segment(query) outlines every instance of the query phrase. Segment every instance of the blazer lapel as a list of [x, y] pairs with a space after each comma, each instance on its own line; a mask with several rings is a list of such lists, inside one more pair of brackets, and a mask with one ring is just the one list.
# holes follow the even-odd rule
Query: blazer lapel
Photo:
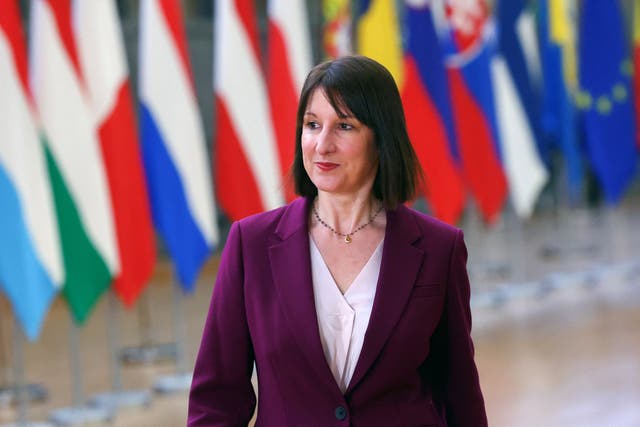
[[406, 305], [424, 257], [423, 251], [412, 244], [422, 236], [419, 229], [405, 206], [401, 205], [396, 210], [387, 212], [387, 222], [382, 259], [375, 298], [362, 349], [357, 364], [346, 393], [350, 392], [362, 379], [377, 357], [401, 316]]
[[269, 247], [269, 256], [275, 289], [287, 322], [301, 350], [320, 379], [328, 386], [339, 390], [324, 356], [319, 333], [312, 283], [311, 266], [307, 220], [309, 201], [305, 199], [298, 199], [291, 204], [283, 215], [276, 229], [275, 236], [276, 242]]

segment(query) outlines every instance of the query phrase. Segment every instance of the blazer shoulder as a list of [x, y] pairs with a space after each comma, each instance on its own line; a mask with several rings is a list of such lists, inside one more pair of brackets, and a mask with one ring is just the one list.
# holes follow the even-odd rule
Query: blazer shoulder
[[408, 207], [404, 207], [404, 214], [412, 218], [424, 236], [430, 236], [437, 239], [448, 240], [455, 239], [463, 231], [456, 227], [431, 216]]
[[307, 203], [306, 199], [299, 198], [286, 205], [279, 207], [269, 211], [248, 216], [238, 221], [238, 227], [242, 230], [242, 234], [251, 238], [266, 237], [275, 233], [280, 229], [285, 228], [297, 228], [305, 223], [305, 207]]
[[237, 221], [237, 225], [242, 231], [243, 235], [249, 235], [253, 237], [261, 235], [265, 233], [273, 232], [273, 231], [279, 222], [287, 206], [283, 206], [272, 210], [251, 215]]

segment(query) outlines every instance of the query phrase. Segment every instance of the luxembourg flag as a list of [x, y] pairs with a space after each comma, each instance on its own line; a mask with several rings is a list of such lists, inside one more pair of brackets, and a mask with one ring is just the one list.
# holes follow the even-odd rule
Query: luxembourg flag
[[153, 220], [173, 260], [179, 281], [185, 290], [193, 291], [199, 271], [218, 241], [218, 231], [215, 225], [216, 213], [204, 132], [196, 101], [195, 90], [188, 58], [186, 40], [182, 16], [178, 0], [142, 0], [140, 9], [139, 86], [141, 105], [141, 127], [143, 156], [150, 196]]
[[68, 302], [75, 321], [80, 324], [86, 321], [94, 306], [119, 271], [119, 258], [112, 213], [112, 208], [107, 179], [95, 123], [95, 118], [89, 104], [81, 71], [71, 23], [71, 0], [35, 0], [31, 3], [30, 26], [30, 84], [46, 138], [46, 148], [47, 164], [53, 192], [57, 215], [65, 269], [63, 293]]
[[117, 12], [114, 0], [94, 0], [90, 1], [74, 1], [73, 7], [76, 41], [78, 48], [79, 58], [96, 121], [109, 184], [119, 250], [121, 270], [113, 282], [114, 291], [127, 306], [132, 306], [151, 276], [155, 260], [155, 244], [149, 203], [139, 146], [125, 54]]
[[0, 193], [0, 284], [12, 305], [14, 313], [29, 340], [37, 339], [51, 302], [61, 286], [64, 275], [53, 197], [50, 186], [43, 143], [37, 128], [28, 86], [26, 47], [17, 0], [6, 0], [0, 8], [0, 101]]
[[279, 155], [279, 161], [286, 195], [288, 200], [292, 200], [294, 195], [292, 183], [284, 181], [293, 163], [296, 142], [295, 137], [296, 118], [298, 99], [307, 74], [312, 64], [306, 1], [270, 0], [268, 4], [269, 31], [268, 64], [267, 78], [270, 104]]

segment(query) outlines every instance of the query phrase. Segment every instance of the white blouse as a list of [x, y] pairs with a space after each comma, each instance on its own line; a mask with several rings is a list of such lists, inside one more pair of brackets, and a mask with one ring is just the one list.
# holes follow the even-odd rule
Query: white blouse
[[342, 392], [346, 391], [352, 376], [361, 351], [375, 296], [382, 255], [383, 239], [374, 251], [370, 258], [344, 294], [342, 294], [334, 280], [316, 244], [310, 236], [310, 249], [314, 297], [321, 341], [326, 359], [337, 384]]

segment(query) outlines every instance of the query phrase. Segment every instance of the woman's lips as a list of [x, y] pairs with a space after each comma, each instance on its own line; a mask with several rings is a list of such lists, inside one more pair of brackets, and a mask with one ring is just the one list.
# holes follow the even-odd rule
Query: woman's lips
[[330, 171], [338, 167], [338, 164], [329, 162], [317, 162], [315, 163], [318, 168], [323, 171]]

